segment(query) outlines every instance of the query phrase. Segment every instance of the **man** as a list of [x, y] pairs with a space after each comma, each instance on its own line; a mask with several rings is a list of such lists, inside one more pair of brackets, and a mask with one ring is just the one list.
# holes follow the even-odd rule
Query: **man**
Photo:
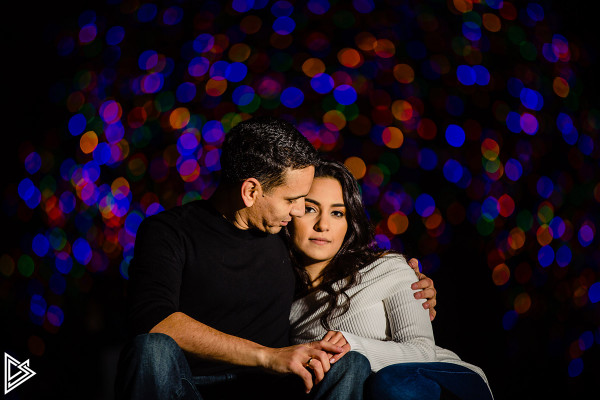
[[[118, 398], [165, 398], [220, 399], [256, 396], [262, 398], [290, 398], [312, 389], [314, 398], [360, 398], [361, 384], [370, 372], [368, 361], [358, 353], [351, 352], [341, 332], [329, 332], [322, 341], [294, 346], [289, 345], [289, 313], [294, 291], [294, 278], [286, 246], [277, 233], [295, 216], [304, 215], [304, 198], [309, 191], [318, 159], [316, 151], [304, 136], [288, 123], [271, 118], [255, 118], [238, 124], [226, 135], [221, 154], [222, 175], [220, 184], [210, 200], [193, 202], [147, 218], [138, 229], [135, 251], [129, 273], [128, 304], [131, 340], [122, 352], [116, 386]], [[431, 286], [430, 280], [418, 282], [424, 287]]]

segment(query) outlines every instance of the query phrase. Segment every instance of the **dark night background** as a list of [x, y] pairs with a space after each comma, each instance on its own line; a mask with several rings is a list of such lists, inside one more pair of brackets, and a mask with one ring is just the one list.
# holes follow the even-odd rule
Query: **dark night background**
[[[454, 351], [464, 360], [479, 366], [485, 371], [496, 399], [539, 398], [573, 398], [598, 391], [597, 378], [600, 371], [600, 351], [597, 343], [584, 353], [585, 368], [579, 376], [569, 379], [563, 337], [558, 336], [555, 328], [556, 314], [569, 311], [548, 308], [529, 318], [524, 318], [510, 331], [502, 330], [502, 317], [507, 309], [501, 295], [504, 289], [493, 284], [490, 268], [476, 268], [487, 263], [485, 250], [486, 239], [478, 235], [473, 225], [463, 224], [454, 228], [452, 242], [439, 257], [441, 266], [430, 273], [438, 292], [437, 316], [433, 324], [437, 344]], [[13, 4], [5, 14], [1, 28], [4, 42], [2, 62], [2, 138], [0, 162], [4, 199], [2, 253], [12, 254], [15, 248], [27, 248], [28, 233], [37, 230], [39, 222], [35, 217], [25, 221], [13, 215], [17, 207], [7, 196], [26, 175], [20, 155], [28, 145], [52, 149], [57, 160], [68, 157], [72, 143], [64, 144], [60, 131], [70, 115], [64, 106], [48, 101], [48, 92], [57, 81], [71, 78], [80, 66], [73, 63], [74, 58], [58, 56], [52, 40], [64, 28], [77, 32], [77, 18], [83, 10], [93, 9], [100, 13], [104, 2], [58, 3], [20, 3]], [[108, 399], [112, 397], [112, 386], [118, 353], [124, 341], [124, 306], [125, 282], [117, 270], [94, 274], [84, 289], [67, 292], [68, 299], [63, 305], [65, 321], [56, 334], [49, 335], [44, 329], [17, 315], [27, 315], [27, 310], [20, 309], [27, 294], [27, 280], [8, 281], [3, 275], [0, 286], [1, 336], [2, 348], [20, 360], [30, 359], [30, 365], [38, 375], [5, 397], [11, 399], [52, 398]], [[585, 84], [587, 101], [597, 107], [598, 87], [597, 40], [600, 36], [597, 14], [588, 10], [589, 1], [539, 2], [557, 19], [563, 35], [586, 45], [592, 56], [593, 64], [582, 70], [579, 77]], [[30, 355], [27, 338], [31, 333], [45, 338], [45, 350], [42, 356]], [[410, 256], [420, 257], [418, 245], [407, 241], [405, 250]], [[537, 295], [553, 297], [555, 287], [545, 287]], [[598, 324], [598, 304], [594, 316], [581, 325]], [[547, 163], [563, 162], [554, 157], [561, 152], [555, 148]], [[422, 181], [423, 187], [436, 187], [436, 181]], [[598, 163], [597, 159], [594, 166], [597, 177]], [[562, 321], [571, 321], [567, 315]]]

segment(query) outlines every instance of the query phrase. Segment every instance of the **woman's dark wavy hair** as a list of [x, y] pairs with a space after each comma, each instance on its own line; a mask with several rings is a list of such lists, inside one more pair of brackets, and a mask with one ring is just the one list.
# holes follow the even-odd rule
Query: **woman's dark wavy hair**
[[[374, 240], [374, 228], [367, 216], [363, 204], [360, 189], [357, 181], [346, 167], [337, 161], [322, 160], [316, 165], [315, 178], [324, 177], [333, 178], [341, 184], [346, 211], [345, 215], [348, 225], [347, 231], [341, 248], [321, 273], [322, 280], [317, 289], [327, 292], [327, 307], [320, 319], [321, 324], [327, 330], [331, 330], [328, 321], [332, 318], [342, 315], [349, 309], [350, 301], [346, 291], [360, 282], [360, 270], [382, 256], [386, 251], [377, 247]], [[310, 291], [311, 285], [310, 277], [303, 266], [301, 254], [294, 247], [291, 237], [293, 233], [285, 229], [284, 234], [288, 241], [292, 264], [297, 275], [296, 286], [296, 298], [302, 297]], [[342, 286], [334, 285], [338, 281], [343, 282]]]
[[286, 121], [270, 117], [255, 117], [240, 123], [231, 129], [226, 135], [223, 143], [220, 161], [221, 165], [221, 181], [226, 184], [232, 184], [239, 183], [249, 178], [256, 178], [266, 191], [284, 183], [285, 171], [289, 168], [298, 170], [318, 163], [318, 154], [312, 145], [296, 128]]

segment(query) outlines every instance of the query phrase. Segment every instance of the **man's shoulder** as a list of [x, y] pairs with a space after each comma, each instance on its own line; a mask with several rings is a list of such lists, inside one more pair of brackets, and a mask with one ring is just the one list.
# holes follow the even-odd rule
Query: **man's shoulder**
[[206, 209], [205, 200], [197, 200], [171, 208], [150, 216], [146, 217], [142, 223], [145, 226], [151, 226], [158, 225], [167, 226], [177, 230], [190, 225], [196, 226], [206, 220], [209, 215], [209, 211]]

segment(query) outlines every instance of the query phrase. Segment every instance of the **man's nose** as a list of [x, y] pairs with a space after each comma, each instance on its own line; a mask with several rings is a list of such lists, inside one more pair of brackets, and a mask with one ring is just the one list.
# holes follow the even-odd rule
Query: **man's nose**
[[304, 198], [302, 198], [297, 200], [297, 201], [293, 203], [290, 211], [290, 215], [293, 216], [300, 217], [304, 215], [305, 213], [305, 205]]

